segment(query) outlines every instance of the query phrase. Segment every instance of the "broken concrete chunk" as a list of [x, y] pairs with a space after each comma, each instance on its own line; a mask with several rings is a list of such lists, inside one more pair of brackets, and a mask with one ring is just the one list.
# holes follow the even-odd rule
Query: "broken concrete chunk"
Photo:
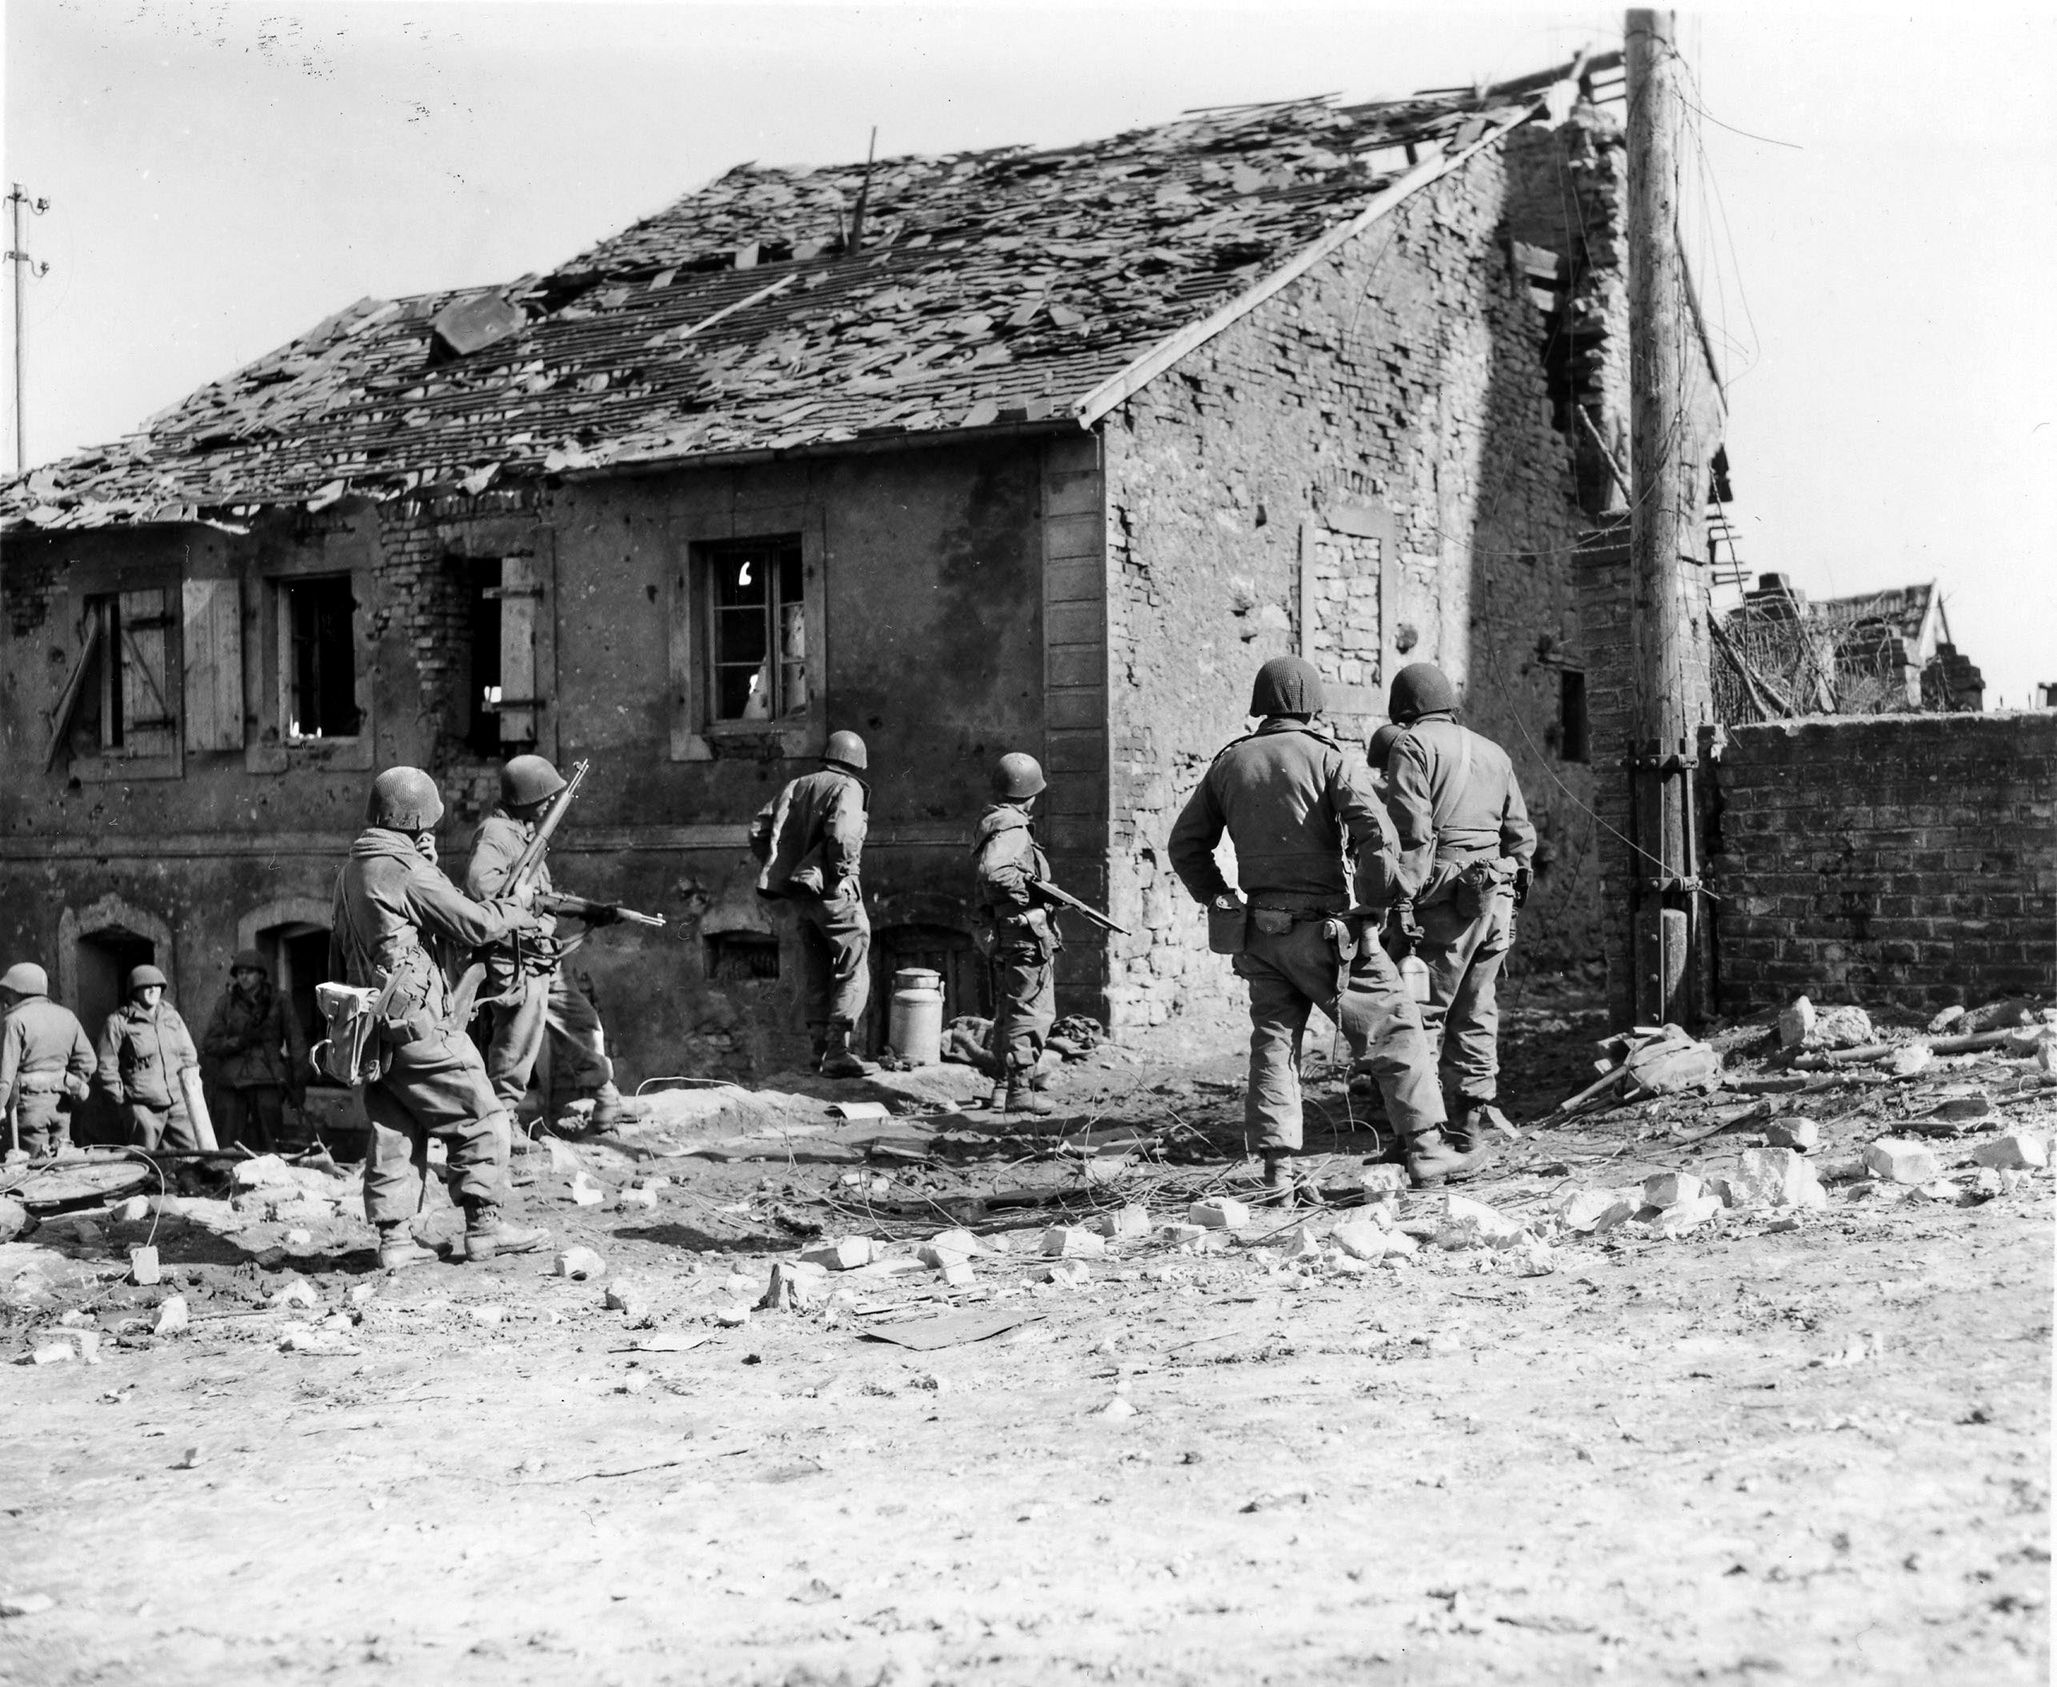
[[1238, 1230], [1250, 1224], [1250, 1211], [1243, 1202], [1224, 1197], [1216, 1197], [1193, 1202], [1189, 1207], [1187, 1217], [1189, 1223], [1208, 1229]]
[[582, 1246], [575, 1246], [559, 1252], [554, 1261], [555, 1275], [572, 1280], [581, 1281], [594, 1280], [604, 1276], [607, 1262], [593, 1249]]
[[1336, 1226], [1329, 1239], [1349, 1257], [1362, 1261], [1378, 1261], [1394, 1250], [1393, 1241], [1399, 1233], [1364, 1219], [1353, 1219]]
[[239, 1191], [289, 1184], [294, 1181], [292, 1170], [281, 1157], [275, 1154], [266, 1154], [235, 1163], [232, 1169], [232, 1182]]
[[131, 1223], [143, 1223], [150, 1215], [149, 1201], [146, 1197], [139, 1195], [129, 1197], [115, 1205], [110, 1215], [116, 1222]]
[[1826, 1206], [1826, 1195], [1811, 1163], [1795, 1150], [1784, 1148], [1744, 1150], [1737, 1173], [1725, 1181], [1728, 1205], [1777, 1209]]
[[1971, 1034], [2034, 1024], [2036, 1017], [2030, 1005], [2018, 999], [2004, 999], [1983, 1006], [1966, 1014], [1962, 1031]]
[[1686, 1173], [1662, 1173], [1646, 1178], [1642, 1186], [1643, 1202], [1649, 1206], [1663, 1208], [1687, 1204], [1701, 1199], [1705, 1192], [1701, 1179]]
[[72, 1361], [75, 1356], [72, 1346], [64, 1342], [53, 1342], [39, 1345], [32, 1349], [30, 1360], [33, 1366], [39, 1366]]
[[1779, 1014], [1777, 1028], [1780, 1047], [1785, 1050], [1796, 1050], [1805, 1046], [1815, 1027], [1816, 1013], [1810, 999], [1804, 995], [1796, 998]]
[[1927, 1069], [1935, 1058], [1931, 1048], [1925, 1041], [1896, 1046], [1885, 1064], [1889, 1073], [1899, 1077], [1913, 1076]]
[[1099, 1214], [1088, 1221], [1087, 1228], [1103, 1238], [1114, 1239], [1129, 1239], [1147, 1235], [1150, 1228], [1150, 1215], [1141, 1205], [1130, 1204], [1114, 1212]]
[[312, 1285], [302, 1278], [297, 1278], [282, 1287], [270, 1297], [270, 1303], [274, 1308], [293, 1307], [314, 1308], [320, 1304], [320, 1299]]
[[158, 1251], [155, 1246], [139, 1246], [131, 1250], [130, 1282], [140, 1286], [151, 1286], [161, 1281], [161, 1270]]
[[2039, 1169], [2049, 1164], [2047, 1145], [2038, 1137], [2025, 1131], [2013, 1130], [1977, 1146], [1972, 1152], [1972, 1158], [1979, 1166], [2005, 1170]]
[[1898, 1184], [1918, 1185], [1935, 1181], [1942, 1171], [1935, 1153], [1923, 1143], [1910, 1139], [1885, 1137], [1873, 1142], [1866, 1150], [1865, 1165], [1872, 1175], [1885, 1181]]
[[160, 1303], [153, 1333], [161, 1336], [174, 1334], [187, 1330], [190, 1325], [189, 1307], [185, 1297], [180, 1294], [171, 1294]]
[[1512, 1246], [1523, 1238], [1526, 1228], [1521, 1222], [1483, 1203], [1458, 1195], [1446, 1194], [1435, 1238], [1437, 1247], [1452, 1251], [1481, 1247], [1498, 1249]]
[[941, 1274], [942, 1280], [947, 1287], [970, 1287], [976, 1280], [974, 1269], [968, 1259], [958, 1259], [942, 1268]]
[[1719, 1197], [1709, 1194], [1699, 1194], [1688, 1200], [1661, 1207], [1647, 1223], [1650, 1234], [1661, 1239], [1672, 1239], [1699, 1227], [1722, 1210], [1722, 1202]]
[[815, 1264], [831, 1271], [851, 1270], [870, 1264], [874, 1257], [874, 1247], [869, 1237], [850, 1236], [817, 1244], [804, 1251], [801, 1256], [803, 1262]]
[[1517, 1276], [1533, 1277], [1551, 1274], [1555, 1268], [1553, 1251], [1542, 1241], [1531, 1239], [1517, 1246], [1512, 1252]]
[[1996, 1110], [1991, 1098], [1982, 1093], [1974, 1095], [1957, 1096], [1941, 1101], [1931, 1109], [1927, 1117], [1946, 1122], [1958, 1122], [1985, 1118]]
[[1794, 1116], [1787, 1119], [1770, 1121], [1763, 1130], [1768, 1146], [1809, 1152], [1819, 1146], [1821, 1138], [1821, 1127], [1816, 1120], [1802, 1116]]
[[1068, 1258], [1099, 1257], [1105, 1253], [1105, 1241], [1103, 1237], [1082, 1227], [1059, 1226], [1046, 1229], [1041, 1240], [1040, 1251], [1045, 1258]]
[[1411, 1186], [1404, 1167], [1397, 1164], [1383, 1163], [1365, 1168], [1359, 1181], [1368, 1194], [1404, 1193]]
[[779, 1261], [773, 1263], [767, 1288], [758, 1305], [760, 1309], [803, 1311], [812, 1308], [823, 1296], [827, 1273], [822, 1267], [804, 1261], [794, 1262]]
[[1161, 1238], [1174, 1245], [1189, 1245], [1200, 1241], [1215, 1233], [1207, 1227], [1191, 1223], [1172, 1222], [1161, 1226], [1158, 1233]]
[[605, 1202], [606, 1190], [583, 1171], [578, 1171], [570, 1183], [570, 1197], [577, 1206], [596, 1206]]
[[919, 1247], [916, 1257], [924, 1264], [939, 1270], [946, 1270], [950, 1265], [964, 1261], [982, 1250], [979, 1239], [970, 1232], [962, 1229], [953, 1229], [940, 1232]]
[[1813, 1026], [1803, 1045], [1811, 1052], [1863, 1046], [1877, 1041], [1877, 1034], [1865, 1010], [1852, 1004], [1816, 1010]]
[[1551, 1209], [1566, 1229], [1581, 1233], [1590, 1233], [1610, 1228], [1632, 1216], [1644, 1204], [1640, 1186], [1617, 1187], [1567, 1191], [1553, 1201]]
[[617, 1311], [627, 1310], [633, 1302], [641, 1298], [639, 1289], [632, 1279], [622, 1277], [610, 1282], [604, 1291], [604, 1306], [606, 1310]]

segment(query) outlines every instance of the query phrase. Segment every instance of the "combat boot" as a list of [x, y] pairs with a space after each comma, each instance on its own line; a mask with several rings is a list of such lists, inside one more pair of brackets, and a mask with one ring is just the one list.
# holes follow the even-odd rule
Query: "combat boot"
[[1003, 1108], [1010, 1113], [1024, 1113], [1036, 1116], [1047, 1116], [1054, 1111], [1053, 1102], [1034, 1084], [1030, 1075], [1026, 1073], [1009, 1074]]
[[1417, 1188], [1436, 1187], [1446, 1182], [1463, 1181], [1477, 1174], [1491, 1161], [1491, 1150], [1482, 1144], [1463, 1151], [1438, 1127], [1432, 1127], [1407, 1140], [1406, 1164], [1411, 1182]]
[[830, 1026], [825, 1041], [825, 1049], [818, 1066], [819, 1075], [833, 1079], [845, 1079], [871, 1076], [876, 1071], [875, 1067], [862, 1060], [851, 1047], [852, 1032], [850, 1028]]
[[594, 1104], [591, 1122], [594, 1129], [606, 1129], [625, 1122], [631, 1122], [645, 1116], [646, 1104], [639, 1098], [625, 1098], [610, 1081], [593, 1092], [591, 1098]]
[[1515, 1134], [1503, 1115], [1490, 1102], [1461, 1097], [1445, 1127], [1445, 1133], [1453, 1147], [1464, 1154], [1487, 1146], [1491, 1140], [1491, 1133], [1496, 1129], [1510, 1138]]
[[472, 1263], [483, 1263], [499, 1255], [534, 1252], [546, 1246], [551, 1238], [544, 1228], [522, 1228], [510, 1224], [497, 1208], [478, 1208], [469, 1215], [466, 1234], [466, 1256]]
[[418, 1243], [406, 1223], [379, 1226], [378, 1258], [381, 1269], [395, 1271], [435, 1261], [438, 1257], [434, 1251]]

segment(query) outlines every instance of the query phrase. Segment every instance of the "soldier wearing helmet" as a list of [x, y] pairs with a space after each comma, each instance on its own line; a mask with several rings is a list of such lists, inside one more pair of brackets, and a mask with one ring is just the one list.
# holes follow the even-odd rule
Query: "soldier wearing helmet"
[[297, 1110], [304, 1102], [308, 1064], [304, 1033], [289, 1007], [273, 986], [270, 966], [260, 951], [248, 949], [237, 952], [230, 962], [230, 983], [218, 999], [199, 1046], [211, 1068], [219, 1144], [224, 1149], [245, 1145], [259, 1152], [270, 1152], [282, 1140], [284, 1103], [289, 1100]]
[[1398, 854], [1391, 828], [1366, 779], [1319, 718], [1325, 702], [1317, 670], [1300, 658], [1280, 656], [1262, 665], [1253, 688], [1250, 713], [1262, 719], [1256, 732], [1220, 752], [1177, 820], [1168, 845], [1172, 866], [1195, 899], [1232, 917], [1242, 904], [1223, 876], [1214, 854], [1224, 832], [1232, 842], [1248, 907], [1234, 969], [1249, 984], [1252, 1031], [1246, 1119], [1264, 1159], [1267, 1200], [1291, 1201], [1298, 1191], [1289, 1161], [1304, 1141], [1298, 1073], [1301, 1042], [1311, 1010], [1318, 1005], [1338, 1023], [1359, 1069], [1375, 1078], [1415, 1183], [1430, 1185], [1471, 1173], [1477, 1162], [1453, 1152], [1442, 1133], [1444, 1113], [1418, 1015], [1392, 963], [1371, 936], [1395, 880]]
[[141, 965], [127, 974], [124, 1004], [106, 1020], [98, 1046], [98, 1078], [104, 1092], [120, 1111], [132, 1144], [148, 1149], [195, 1150], [203, 1144], [186, 1105], [183, 1072], [199, 1069], [198, 1052], [182, 1016], [164, 998], [169, 981], [155, 965]]
[[412, 1222], [421, 1209], [429, 1140], [445, 1143], [454, 1195], [466, 1214], [466, 1256], [473, 1261], [539, 1248], [549, 1239], [543, 1230], [516, 1228], [504, 1215], [513, 1198], [507, 1170], [511, 1130], [465, 1027], [451, 1022], [452, 1002], [443, 962], [499, 942], [518, 929], [534, 929], [526, 907], [532, 891], [480, 903], [466, 896], [434, 865], [434, 832], [444, 808], [433, 779], [417, 768], [385, 770], [373, 783], [363, 829], [338, 877], [331, 919], [330, 978], [380, 992], [379, 1044], [385, 1070], [362, 1093], [373, 1136], [364, 1168], [367, 1219], [378, 1229], [380, 1263], [392, 1270], [435, 1258], [411, 1235]]
[[1487, 1127], [1506, 1124], [1497, 1111], [1497, 977], [1513, 942], [1515, 909], [1526, 900], [1536, 839], [1510, 759], [1501, 747], [1458, 723], [1456, 690], [1436, 665], [1421, 661], [1399, 671], [1390, 687], [1389, 714], [1405, 731], [1393, 744], [1387, 805], [1401, 844], [1400, 891], [1411, 900], [1420, 935], [1417, 952], [1428, 968], [1429, 999], [1421, 1011], [1432, 1049], [1437, 1049], [1452, 1140], [1465, 1149], [1482, 1143]]
[[[483, 1054], [497, 1096], [511, 1117], [522, 1104], [546, 1036], [551, 1045], [553, 1082], [592, 1104], [591, 1123], [603, 1129], [639, 1111], [615, 1086], [602, 1023], [592, 999], [566, 976], [555, 915], [537, 910], [535, 930], [495, 949], [487, 957], [490, 998], [480, 1010], [484, 1021]], [[501, 803], [479, 826], [464, 879], [467, 894], [482, 903], [501, 894], [550, 802], [567, 784], [552, 763], [537, 754], [512, 757], [500, 771]], [[612, 923], [617, 913], [611, 905], [587, 902], [576, 917], [591, 927]], [[547, 902], [553, 888], [546, 859], [533, 876], [539, 902]]]
[[863, 1077], [872, 1071], [851, 1044], [868, 1000], [870, 930], [859, 873], [868, 822], [867, 749], [857, 733], [841, 729], [828, 736], [820, 770], [791, 780], [754, 819], [751, 850], [761, 863], [758, 894], [777, 904], [793, 926], [802, 964], [800, 988], [817, 1071], [831, 1078]]
[[48, 997], [47, 973], [35, 963], [18, 963], [0, 977], [0, 1110], [13, 1117], [17, 1144], [33, 1156], [60, 1154], [69, 1145], [71, 1106], [87, 1097], [98, 1062], [78, 1017]]
[[1047, 783], [1039, 763], [1026, 753], [1003, 754], [993, 771], [993, 799], [977, 822], [972, 849], [976, 882], [976, 902], [993, 982], [994, 1014], [991, 1046], [1003, 1069], [1005, 1110], [1042, 1115], [1053, 1111], [1034, 1078], [1055, 1016], [1054, 957], [1063, 946], [1051, 913], [1034, 891], [1034, 883], [1050, 879], [1049, 861], [1033, 833], [1032, 812]]

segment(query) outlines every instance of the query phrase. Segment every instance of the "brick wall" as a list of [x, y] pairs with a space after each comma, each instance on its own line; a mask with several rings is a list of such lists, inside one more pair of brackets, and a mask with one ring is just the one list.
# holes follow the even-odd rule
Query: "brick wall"
[[1709, 858], [1716, 895], [1717, 976], [1723, 1009], [1740, 1011], [1784, 1002], [1800, 992], [1822, 1001], [1927, 1008], [2014, 993], [2057, 994], [2057, 713], [2038, 712], [1832, 717], [1728, 727], [1718, 749]]
[[[1437, 184], [1144, 388], [1106, 422], [1112, 779], [1111, 891], [1113, 914], [1135, 933], [1110, 945], [1109, 1009], [1117, 1025], [1149, 1024], [1235, 989], [1227, 964], [1206, 954], [1202, 915], [1171, 874], [1164, 843], [1180, 807], [1220, 747], [1243, 731], [1251, 677], [1267, 657], [1306, 653], [1329, 681], [1332, 716], [1356, 747], [1383, 713], [1385, 686], [1405, 661], [1437, 660], [1462, 688], [1467, 721], [1509, 749], [1541, 832], [1541, 878], [1523, 928], [1527, 960], [1575, 960], [1597, 940], [1591, 765], [1560, 760], [1557, 733], [1562, 668], [1581, 663], [1572, 558], [1582, 526], [1570, 444], [1552, 425], [1543, 365], [1543, 317], [1508, 263], [1509, 171], [1502, 153], [1489, 150]], [[1528, 144], [1591, 146], [1585, 131]]]

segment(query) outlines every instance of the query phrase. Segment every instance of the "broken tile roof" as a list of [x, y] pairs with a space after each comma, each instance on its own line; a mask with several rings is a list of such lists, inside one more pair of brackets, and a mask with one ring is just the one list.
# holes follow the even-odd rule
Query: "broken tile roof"
[[1609, 60], [1586, 61], [1499, 87], [1348, 106], [1329, 97], [1197, 112], [1088, 145], [1038, 150], [1022, 147], [813, 169], [742, 165], [545, 275], [508, 285], [353, 304], [292, 342], [150, 419], [138, 434], [0, 483], [0, 523], [15, 529], [232, 518], [272, 503], [328, 504], [351, 492], [385, 498], [437, 486], [477, 491], [496, 480], [1073, 417], [1094, 388], [1263, 281], [1401, 179], [1494, 138]]
[[1857, 627], [1884, 623], [1905, 638], [1919, 641], [1923, 636], [1933, 609], [1940, 614], [1935, 582], [1931, 582], [1818, 601], [1813, 608], [1818, 617]]

